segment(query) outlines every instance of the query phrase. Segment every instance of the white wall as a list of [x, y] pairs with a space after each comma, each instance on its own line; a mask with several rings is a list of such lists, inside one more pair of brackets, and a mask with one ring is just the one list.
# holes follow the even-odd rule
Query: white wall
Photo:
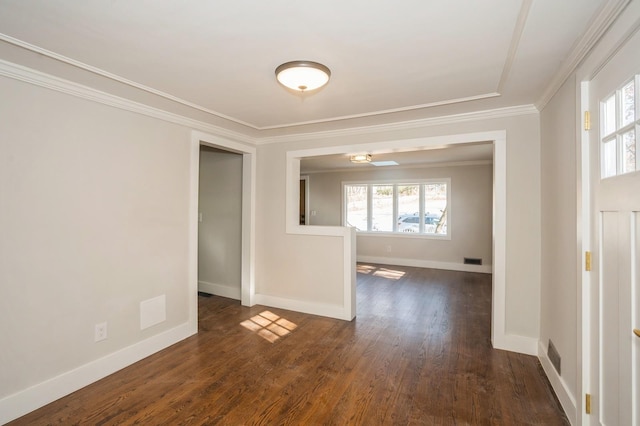
[[576, 395], [577, 375], [577, 278], [576, 265], [578, 261], [576, 254], [577, 228], [576, 222], [577, 212], [575, 130], [576, 104], [575, 78], [570, 78], [541, 112], [541, 188], [542, 192], [541, 205], [542, 210], [541, 277], [541, 321], [540, 342], [545, 352], [550, 338], [562, 358], [561, 376], [572, 394]]
[[[88, 373], [79, 367], [103, 361], [115, 370], [123, 358], [114, 361], [112, 354], [137, 345], [137, 352], [125, 355], [129, 362], [197, 331], [188, 322], [193, 297], [188, 290], [189, 143], [190, 134], [187, 128], [13, 80], [0, 77], [0, 322], [0, 419], [56, 398], [73, 388], [97, 379], [104, 370], [95, 369]], [[140, 330], [140, 302], [161, 295], [166, 295], [166, 320], [147, 329]], [[108, 321], [108, 339], [94, 343], [94, 324]], [[47, 380], [70, 372], [75, 372], [61, 382]], [[156, 337], [172, 334], [164, 344]], [[146, 341], [153, 342], [151, 349], [139, 346]]]
[[239, 300], [241, 296], [241, 287], [242, 197], [242, 155], [223, 151], [203, 146], [200, 151], [199, 210], [202, 220], [199, 224], [198, 253], [198, 289], [205, 292]]
[[[298, 235], [287, 235], [285, 228], [285, 173], [287, 152], [326, 146], [358, 145], [362, 144], [497, 130], [507, 130], [507, 188], [506, 295], [505, 330], [509, 335], [521, 336], [529, 342], [537, 342], [539, 330], [540, 266], [540, 173], [539, 117], [535, 112], [523, 115], [503, 118], [468, 121], [388, 132], [352, 133], [289, 137], [287, 141], [258, 146], [258, 198], [257, 251], [263, 254], [256, 265], [257, 286], [262, 294], [286, 295], [305, 302], [312, 302], [319, 297], [331, 303], [338, 303], [328, 292], [341, 277], [338, 268], [326, 265], [342, 265], [342, 251], [338, 242], [332, 242], [330, 237]], [[314, 261], [313, 255], [324, 254]]]
[[[410, 234], [397, 236], [357, 234], [357, 249], [358, 259], [393, 264], [407, 264], [419, 266], [449, 268], [459, 270], [480, 270], [490, 272], [492, 260], [492, 202], [493, 198], [492, 177], [493, 170], [491, 164], [448, 167], [398, 168], [383, 168], [371, 170], [313, 173], [309, 175], [310, 192], [309, 197], [310, 210], [315, 211], [315, 215], [310, 216], [310, 225], [325, 225], [340, 226], [342, 210], [342, 183], [353, 181], [362, 182], [380, 180], [396, 181], [400, 180], [450, 178], [451, 204], [449, 210], [451, 239], [435, 239], [419, 237]], [[463, 264], [463, 257], [482, 258], [484, 268]]]

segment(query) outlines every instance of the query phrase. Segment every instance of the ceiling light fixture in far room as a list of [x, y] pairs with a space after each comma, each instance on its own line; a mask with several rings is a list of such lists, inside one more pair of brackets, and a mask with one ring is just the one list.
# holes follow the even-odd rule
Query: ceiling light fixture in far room
[[331, 73], [329, 68], [319, 63], [310, 61], [298, 60], [285, 63], [277, 67], [275, 71], [276, 77], [279, 83], [290, 89], [301, 92], [316, 90], [328, 83]]
[[353, 163], [361, 164], [366, 163], [370, 163], [372, 158], [371, 154], [358, 154], [354, 155], [350, 155], [350, 161]]

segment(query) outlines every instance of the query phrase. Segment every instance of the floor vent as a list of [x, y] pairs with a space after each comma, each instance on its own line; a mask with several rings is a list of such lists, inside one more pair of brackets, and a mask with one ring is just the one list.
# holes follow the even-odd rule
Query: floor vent
[[549, 340], [547, 354], [549, 359], [559, 375], [561, 375], [561, 359], [559, 354], [552, 342], [553, 341]]
[[477, 265], [482, 265], [482, 259], [480, 258], [470, 258], [464, 257], [464, 264]]

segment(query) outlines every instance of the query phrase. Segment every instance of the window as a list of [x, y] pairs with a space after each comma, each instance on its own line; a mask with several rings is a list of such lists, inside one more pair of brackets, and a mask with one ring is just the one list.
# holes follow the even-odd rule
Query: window
[[601, 102], [600, 108], [601, 128], [600, 136], [601, 144], [601, 177], [605, 178], [632, 172], [640, 170], [640, 160], [637, 154], [637, 136], [640, 126], [640, 109], [638, 99], [640, 80], [640, 75], [636, 75], [633, 79], [624, 84], [614, 93]]
[[344, 226], [354, 226], [359, 232], [382, 233], [399, 233], [407, 235], [449, 236], [448, 220], [450, 200], [450, 179], [445, 179], [411, 182], [397, 182], [343, 183], [344, 203]]

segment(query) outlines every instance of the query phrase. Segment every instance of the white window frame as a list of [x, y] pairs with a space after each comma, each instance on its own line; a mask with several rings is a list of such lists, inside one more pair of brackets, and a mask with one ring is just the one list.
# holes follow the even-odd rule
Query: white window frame
[[[367, 230], [357, 230], [358, 235], [389, 237], [416, 238], [427, 239], [450, 240], [452, 231], [452, 220], [451, 195], [452, 191], [451, 178], [429, 178], [425, 179], [406, 179], [384, 180], [346, 181], [341, 182], [342, 188], [342, 218], [341, 220], [342, 226], [347, 226], [347, 214], [346, 187], [350, 185], [367, 185]], [[445, 183], [447, 186], [447, 226], [445, 234], [424, 233], [424, 223], [420, 223], [420, 232], [414, 233], [402, 232], [398, 231], [397, 219], [398, 215], [398, 194], [397, 187], [408, 185], [420, 185], [420, 189], [419, 193], [420, 199], [420, 216], [424, 216], [424, 185], [433, 183]], [[372, 187], [377, 185], [389, 185], [394, 187], [393, 196], [393, 231], [372, 231]]]

